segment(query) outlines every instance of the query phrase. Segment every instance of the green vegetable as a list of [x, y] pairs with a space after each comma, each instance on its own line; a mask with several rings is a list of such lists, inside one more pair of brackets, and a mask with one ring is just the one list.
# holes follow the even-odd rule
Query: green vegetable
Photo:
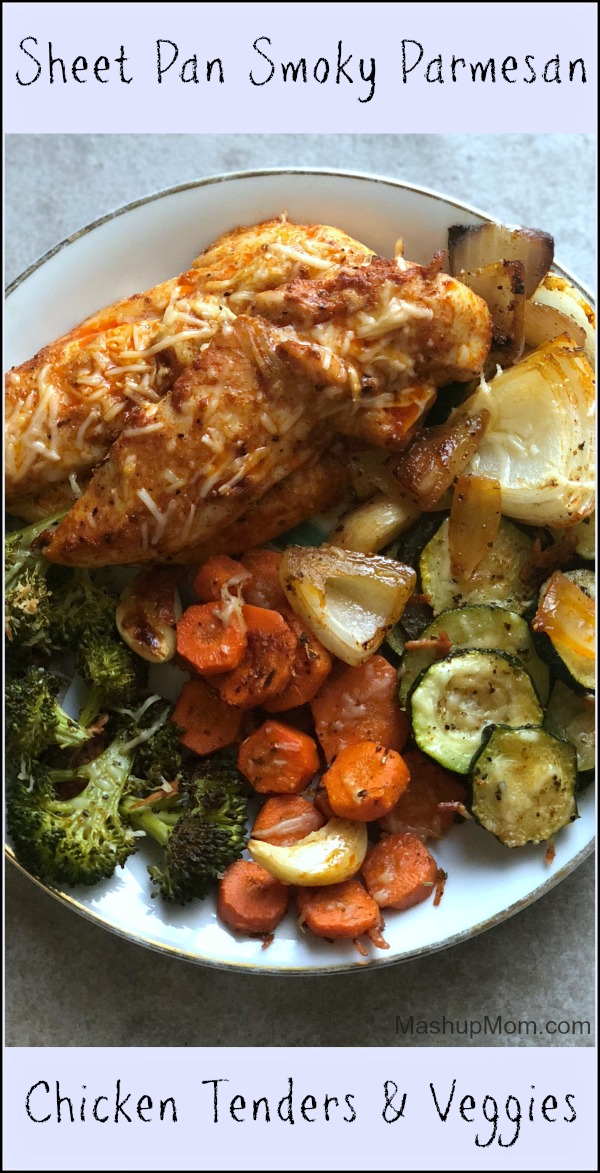
[[573, 746], [543, 729], [535, 727], [511, 728], [500, 725], [486, 731], [481, 749], [475, 758], [471, 770], [472, 796], [471, 810], [476, 820], [508, 847], [517, 847], [546, 841], [577, 817], [575, 790], [577, 771], [576, 754]]
[[164, 852], [162, 864], [148, 868], [156, 891], [165, 901], [183, 904], [195, 898], [204, 898], [208, 891], [228, 866], [241, 856], [247, 840], [246, 826], [247, 806], [244, 783], [232, 760], [224, 755], [214, 755], [203, 760], [193, 776], [181, 782], [178, 790], [171, 797], [167, 794], [157, 795], [154, 801], [141, 803], [133, 797], [128, 797], [122, 805], [122, 812], [136, 829], [143, 830], [160, 845]]
[[21, 664], [28, 661], [32, 650], [48, 655], [53, 649], [51, 633], [52, 613], [52, 597], [46, 579], [50, 566], [43, 554], [34, 549], [32, 544], [39, 535], [64, 516], [64, 511], [24, 528], [8, 533], [5, 540], [5, 629], [7, 640], [7, 659], [10, 664], [14, 660], [19, 660]]
[[484, 729], [491, 723], [511, 726], [542, 725], [543, 711], [530, 677], [519, 661], [503, 653], [492, 651], [466, 650], [452, 653], [448, 657], [433, 664], [419, 677], [410, 696], [410, 703], [414, 736], [419, 748], [444, 766], [459, 773], [468, 773], [472, 759], [479, 746]]
[[[449, 637], [452, 652], [469, 648], [490, 649], [507, 653], [517, 658], [529, 673], [543, 703], [547, 700], [549, 689], [549, 672], [547, 666], [536, 655], [531, 634], [525, 619], [513, 612], [499, 607], [480, 604], [455, 609], [441, 613], [421, 634], [421, 639], [436, 639], [443, 631]], [[410, 691], [417, 677], [439, 657], [434, 649], [415, 649], [404, 654], [400, 674], [399, 702], [405, 705]]]
[[45, 750], [53, 746], [64, 748], [79, 746], [90, 738], [90, 732], [68, 716], [56, 700], [59, 686], [59, 678], [40, 667], [31, 667], [19, 679], [8, 679], [6, 686], [6, 749], [21, 762], [21, 770], [26, 772]]
[[81, 724], [90, 725], [103, 710], [121, 707], [131, 703], [135, 696], [139, 675], [139, 666], [134, 655], [121, 639], [118, 633], [115, 620], [116, 600], [110, 592], [95, 583], [87, 569], [77, 569], [62, 587], [54, 591], [51, 632], [54, 646], [62, 650], [74, 650], [76, 667], [91, 689], [80, 717]]
[[[7, 825], [18, 861], [43, 882], [56, 885], [93, 885], [112, 876], [117, 866], [122, 866], [138, 844], [131, 827], [119, 812], [119, 806], [130, 776], [133, 757], [126, 734], [122, 734], [92, 762], [72, 768], [52, 769], [40, 764], [36, 764], [30, 786], [17, 781], [9, 788], [7, 808]], [[76, 796], [66, 799], [58, 798], [55, 787], [65, 783], [80, 783], [84, 786]]]

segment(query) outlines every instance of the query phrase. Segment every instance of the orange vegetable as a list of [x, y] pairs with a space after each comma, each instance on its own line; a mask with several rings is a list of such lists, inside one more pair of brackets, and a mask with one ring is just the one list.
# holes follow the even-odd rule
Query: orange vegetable
[[390, 907], [400, 910], [405, 910], [430, 897], [438, 877], [437, 864], [417, 834], [385, 835], [368, 853], [362, 868], [367, 887], [372, 897], [381, 908]]
[[396, 671], [382, 656], [374, 655], [363, 664], [355, 667], [340, 666], [332, 672], [311, 703], [318, 738], [329, 763], [346, 746], [367, 740], [376, 742], [398, 752], [402, 750], [408, 739], [410, 728], [408, 720], [398, 705], [397, 696], [398, 683]]
[[224, 620], [223, 615], [223, 606], [219, 601], [198, 605], [194, 605], [186, 609], [177, 625], [177, 653], [189, 670], [206, 676], [221, 673], [233, 669], [240, 663], [247, 644], [246, 634], [238, 614], [231, 612]]
[[296, 893], [300, 924], [305, 925], [315, 935], [329, 939], [344, 938], [353, 939], [362, 934], [378, 929], [381, 924], [381, 914], [377, 904], [358, 879], [353, 878], [326, 887], [298, 888]]
[[283, 618], [275, 611], [245, 604], [242, 610], [246, 631], [246, 648], [237, 666], [232, 671], [214, 678], [214, 682], [225, 702], [240, 708], [249, 708], [264, 704], [284, 690], [290, 679], [296, 647], [296, 638]]
[[311, 802], [302, 797], [294, 795], [278, 795], [269, 798], [261, 809], [254, 823], [250, 838], [257, 838], [278, 846], [287, 846], [298, 842], [309, 834], [320, 829], [327, 821]]
[[202, 602], [219, 601], [222, 597], [222, 593], [224, 586], [234, 593], [240, 592], [244, 584], [249, 582], [250, 574], [242, 564], [226, 555], [216, 555], [209, 558], [196, 572], [192, 581], [192, 587]]
[[567, 649], [586, 659], [593, 659], [595, 655], [595, 603], [581, 589], [560, 571], [555, 571], [541, 599], [532, 625], [535, 630], [545, 632], [554, 643]]
[[238, 767], [256, 791], [262, 793], [296, 794], [305, 789], [320, 766], [316, 744], [312, 738], [280, 722], [268, 720], [239, 746]]
[[394, 807], [401, 794], [407, 787], [410, 777], [408, 769], [398, 753], [372, 741], [365, 741], [342, 749], [322, 779], [331, 809], [337, 817], [364, 822], [380, 818]]
[[174, 708], [172, 721], [183, 729], [180, 739], [183, 745], [198, 754], [203, 755], [228, 746], [235, 741], [239, 731], [242, 715], [240, 711], [224, 703], [220, 698], [213, 695], [202, 680], [194, 680], [184, 684], [181, 694]]
[[229, 926], [238, 932], [253, 935], [261, 935], [273, 932], [287, 911], [289, 889], [254, 861], [238, 860], [228, 867], [219, 882], [217, 902], [217, 915]]
[[331, 672], [333, 661], [331, 655], [297, 615], [287, 605], [283, 611], [284, 618], [297, 638], [296, 650], [292, 666], [291, 678], [285, 689], [265, 705], [268, 712], [276, 713], [299, 707], [312, 700]]
[[458, 478], [453, 495], [448, 530], [448, 537], [451, 571], [455, 579], [469, 579], [492, 547], [499, 530], [501, 515], [501, 487], [499, 481], [481, 476], [464, 475]]
[[258, 548], [244, 553], [241, 558], [241, 562], [251, 575], [251, 579], [248, 583], [245, 590], [245, 597], [250, 604], [258, 607], [279, 609], [287, 606], [286, 598], [279, 579], [279, 567], [281, 556], [277, 551], [262, 548]]
[[402, 754], [410, 775], [410, 782], [395, 806], [380, 822], [384, 830], [394, 834], [413, 832], [423, 841], [443, 838], [456, 822], [456, 811], [441, 804], [464, 803], [466, 798], [466, 789], [458, 777], [445, 769], [419, 750], [408, 750]]

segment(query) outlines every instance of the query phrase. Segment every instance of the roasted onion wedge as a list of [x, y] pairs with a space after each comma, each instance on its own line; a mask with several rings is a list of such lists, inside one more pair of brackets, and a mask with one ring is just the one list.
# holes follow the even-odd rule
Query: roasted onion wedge
[[406, 493], [424, 510], [430, 510], [436, 507], [453, 482], [464, 470], [474, 455], [489, 420], [489, 412], [484, 408], [480, 411], [469, 414], [458, 411], [452, 421], [425, 429], [401, 456], [396, 468], [396, 478], [402, 490]]
[[116, 624], [122, 639], [141, 658], [151, 663], [164, 663], [174, 658], [176, 647], [176, 624], [181, 615], [181, 608], [177, 586], [180, 572], [167, 567], [158, 567], [142, 572], [129, 582], [122, 593], [116, 609]]
[[502, 261], [520, 261], [524, 268], [525, 296], [529, 299], [550, 269], [554, 254], [554, 242], [552, 236], [538, 229], [521, 227], [511, 228], [501, 224], [492, 222], [479, 225], [455, 225], [450, 227], [448, 233], [448, 256], [451, 275], [462, 279], [462, 274]]
[[491, 313], [493, 324], [492, 346], [490, 354], [490, 360], [503, 366], [512, 364], [520, 359], [525, 343], [525, 271], [522, 262], [517, 260], [496, 261], [482, 268], [461, 273], [461, 281], [486, 302]]
[[488, 385], [484, 382], [463, 408], [472, 413], [486, 409], [490, 412], [490, 423], [466, 472], [499, 480], [502, 488], [502, 514], [532, 525], [544, 525], [560, 528], [575, 525], [591, 513], [595, 505], [595, 405], [593, 372], [584, 355], [569, 336], [562, 336], [534, 351], [516, 365], [498, 374]]
[[279, 846], [253, 839], [248, 842], [248, 850], [253, 859], [283, 883], [306, 887], [327, 885], [339, 883], [357, 873], [365, 857], [368, 843], [366, 824], [358, 822], [334, 818], [318, 831], [313, 832], [294, 844], [287, 846]]
[[371, 656], [400, 617], [407, 601], [414, 590], [416, 575], [413, 569], [388, 558], [346, 550], [333, 546], [310, 548], [292, 546], [283, 552], [279, 570], [281, 582], [292, 607], [309, 626], [328, 650], [350, 665], [360, 664]]
[[501, 487], [497, 480], [476, 476], [460, 476], [456, 485], [449, 519], [448, 540], [451, 573], [454, 579], [469, 579], [493, 546], [498, 533], [501, 517]]
[[555, 274], [548, 274], [533, 295], [533, 304], [547, 307], [566, 316], [569, 322], [566, 332], [570, 334], [575, 342], [584, 346], [586, 357], [594, 370], [596, 349], [595, 340], [596, 317], [593, 309], [571, 283], [564, 278]]
[[420, 509], [408, 497], [392, 500], [383, 493], [362, 504], [342, 517], [340, 523], [331, 535], [337, 546], [343, 549], [366, 553], [376, 553], [387, 546], [413, 525], [420, 515]]

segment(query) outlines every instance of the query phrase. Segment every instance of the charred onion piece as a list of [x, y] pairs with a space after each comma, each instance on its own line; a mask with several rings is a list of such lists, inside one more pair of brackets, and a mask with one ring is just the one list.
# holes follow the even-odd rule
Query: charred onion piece
[[552, 236], [541, 230], [530, 228], [510, 228], [498, 223], [487, 223], [480, 225], [455, 225], [450, 227], [448, 233], [448, 250], [450, 274], [461, 279], [462, 272], [470, 272], [500, 261], [521, 261], [524, 267], [525, 297], [530, 298], [549, 270], [554, 257], [554, 242]]
[[398, 620], [415, 586], [416, 574], [413, 569], [391, 559], [341, 549], [334, 546], [311, 548], [292, 546], [284, 551], [280, 565], [280, 579], [292, 607], [329, 650], [347, 664], [356, 665], [366, 661], [380, 645], [388, 632]]
[[569, 320], [566, 331], [578, 345], [580, 336], [575, 336], [574, 331], [578, 326], [585, 336], [582, 342], [588, 362], [594, 369], [596, 352], [595, 337], [596, 320], [594, 311], [585, 299], [573, 285], [563, 277], [551, 273], [546, 276], [534, 295], [533, 300], [535, 304], [547, 306], [565, 315]]
[[430, 428], [425, 428], [413, 443], [399, 459], [395, 474], [401, 488], [424, 510], [433, 509], [456, 478], [460, 476], [474, 455], [488, 423], [490, 415], [485, 408], [471, 415], [459, 417], [453, 421]]
[[560, 571], [554, 572], [542, 596], [535, 616], [532, 623], [534, 630], [544, 632], [551, 638], [553, 643], [571, 651], [586, 659], [595, 659], [595, 603], [585, 592]]
[[420, 514], [419, 508], [409, 499], [405, 497], [393, 500], [382, 493], [343, 516], [339, 524], [332, 533], [332, 539], [338, 547], [345, 549], [366, 553], [376, 553], [391, 543], [415, 523]]
[[182, 572], [167, 568], [154, 568], [137, 575], [126, 587], [122, 593], [116, 611], [116, 624], [122, 639], [140, 657], [152, 663], [163, 663], [172, 659], [176, 650], [176, 624], [181, 614], [177, 585]]
[[466, 475], [459, 478], [456, 484], [450, 515], [448, 533], [451, 571], [454, 579], [469, 579], [493, 546], [499, 529], [501, 517], [501, 487], [497, 480], [484, 477]]
[[565, 313], [553, 306], [535, 300], [531, 300], [525, 303], [525, 342], [530, 347], [537, 347], [553, 340], [562, 334], [568, 335], [578, 347], [584, 347], [586, 342], [586, 334], [584, 328]]
[[522, 354], [525, 342], [525, 272], [523, 262], [516, 260], [506, 260], [495, 262], [478, 269], [461, 273], [461, 281], [487, 303], [493, 322], [492, 348], [490, 354], [490, 360], [503, 366], [516, 362]]

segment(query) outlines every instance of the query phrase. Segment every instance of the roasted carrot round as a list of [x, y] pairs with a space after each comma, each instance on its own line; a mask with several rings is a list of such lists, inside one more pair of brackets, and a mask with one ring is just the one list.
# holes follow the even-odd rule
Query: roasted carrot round
[[264, 704], [280, 693], [290, 680], [292, 665], [296, 647], [296, 638], [283, 618], [275, 611], [253, 606], [245, 605], [242, 610], [246, 631], [246, 648], [238, 665], [232, 671], [215, 678], [214, 682], [225, 702], [241, 708], [248, 708]]
[[238, 757], [238, 767], [256, 791], [262, 793], [296, 794], [305, 789], [320, 766], [317, 749], [313, 739], [291, 727], [276, 721], [268, 720], [241, 744]]
[[321, 778], [318, 783], [313, 793], [313, 798], [314, 804], [327, 821], [335, 816], [329, 802], [326, 789]]
[[242, 554], [240, 561], [252, 577], [245, 587], [244, 596], [250, 604], [264, 608], [272, 608], [277, 610], [287, 606], [286, 597], [279, 579], [279, 567], [281, 555], [276, 551], [260, 547]]
[[355, 667], [340, 666], [329, 676], [311, 703], [318, 738], [329, 763], [346, 746], [366, 740], [374, 741], [398, 752], [402, 750], [408, 739], [411, 726], [397, 703], [397, 673], [383, 656], [374, 655], [363, 664]]
[[300, 924], [308, 927], [311, 932], [318, 936], [330, 939], [345, 938], [353, 939], [380, 926], [381, 922], [380, 908], [358, 879], [352, 878], [343, 882], [321, 888], [298, 888], [296, 893]]
[[445, 769], [419, 750], [408, 750], [402, 754], [410, 773], [410, 782], [395, 806], [381, 821], [381, 826], [390, 833], [414, 832], [422, 840], [439, 839], [448, 834], [457, 818], [456, 810], [439, 804], [465, 803], [466, 789], [458, 777]]
[[239, 730], [242, 716], [241, 711], [225, 704], [220, 698], [213, 695], [203, 680], [194, 680], [185, 683], [172, 715], [173, 722], [182, 728], [180, 739], [183, 745], [198, 754], [203, 755], [228, 746], [236, 740]]
[[286, 846], [294, 844], [325, 825], [326, 820], [311, 802], [302, 797], [294, 795], [276, 795], [267, 800], [257, 816], [252, 829], [251, 838], [257, 838], [278, 846]]
[[363, 874], [370, 894], [381, 908], [389, 907], [399, 910], [405, 910], [431, 897], [438, 874], [437, 864], [417, 835], [408, 834], [384, 835], [368, 853], [362, 867]]
[[283, 691], [265, 705], [267, 711], [275, 713], [298, 707], [312, 700], [331, 672], [333, 661], [330, 654], [296, 614], [288, 606], [281, 611], [287, 623], [298, 639], [289, 683]]
[[219, 601], [188, 607], [177, 624], [177, 654], [189, 670], [206, 676], [219, 674], [235, 668], [240, 663], [247, 644], [246, 633], [238, 615], [234, 611], [224, 617], [223, 606]]
[[226, 555], [214, 555], [199, 567], [192, 580], [192, 588], [203, 603], [221, 600], [223, 588], [227, 587], [234, 593], [241, 590], [243, 584], [249, 582], [250, 574], [242, 564]]
[[394, 807], [404, 789], [408, 786], [410, 775], [404, 761], [398, 753], [372, 741], [364, 741], [347, 747], [340, 752], [322, 779], [330, 806], [336, 816], [357, 821], [370, 821], [381, 817]]
[[287, 912], [289, 888], [273, 877], [259, 865], [252, 861], [238, 860], [227, 868], [219, 883], [217, 902], [217, 911], [220, 918], [237, 932], [254, 935], [272, 933]]

